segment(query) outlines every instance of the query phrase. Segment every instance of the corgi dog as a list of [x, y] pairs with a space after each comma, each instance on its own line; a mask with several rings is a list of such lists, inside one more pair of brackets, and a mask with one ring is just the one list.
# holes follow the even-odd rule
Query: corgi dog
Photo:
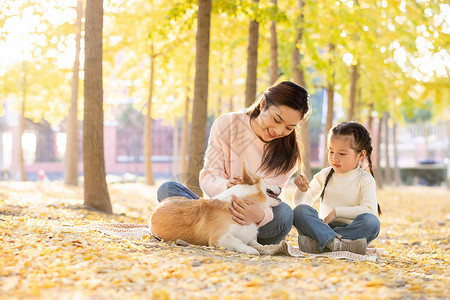
[[166, 241], [175, 241], [179, 239], [191, 244], [215, 246], [247, 254], [264, 254], [265, 247], [257, 242], [258, 227], [256, 224], [240, 225], [232, 219], [232, 214], [229, 209], [233, 194], [239, 198], [249, 197], [253, 198], [261, 209], [279, 205], [282, 201], [278, 197], [281, 192], [281, 188], [266, 184], [262, 178], [247, 172], [244, 165], [243, 170], [243, 183], [233, 186], [222, 193], [211, 199], [188, 199], [184, 197], [170, 197], [164, 200], [157, 206], [150, 219], [149, 224], [152, 234]]

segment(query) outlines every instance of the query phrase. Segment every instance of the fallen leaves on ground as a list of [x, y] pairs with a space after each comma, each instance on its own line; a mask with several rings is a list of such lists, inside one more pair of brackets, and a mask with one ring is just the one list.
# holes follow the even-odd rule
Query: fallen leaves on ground
[[[67, 187], [60, 183], [0, 182], [0, 299], [142, 299], [320, 299], [429, 298], [448, 299], [450, 282], [449, 252], [450, 224], [449, 192], [443, 188], [417, 187], [387, 188], [379, 192], [378, 197], [384, 213], [381, 219], [381, 233], [373, 246], [385, 249], [387, 253], [375, 262], [341, 260], [323, 257], [315, 258], [301, 258], [277, 256], [252, 256], [210, 247], [191, 246], [186, 247], [144, 239], [140, 240], [128, 240], [105, 235], [95, 231], [80, 233], [69, 229], [75, 226], [101, 222], [146, 223], [156, 203], [156, 188], [138, 184], [111, 184], [109, 189], [115, 215], [108, 215], [83, 208], [83, 189]], [[290, 244], [296, 246], [297, 231], [293, 229], [287, 239]], [[289, 198], [293, 190], [286, 189], [285, 193]]]

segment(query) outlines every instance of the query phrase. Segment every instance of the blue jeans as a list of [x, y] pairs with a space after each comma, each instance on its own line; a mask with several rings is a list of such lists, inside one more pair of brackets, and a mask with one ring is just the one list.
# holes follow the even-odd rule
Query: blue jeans
[[378, 219], [375, 215], [368, 213], [358, 215], [352, 223], [348, 224], [333, 222], [329, 224], [324, 223], [319, 217], [317, 211], [311, 206], [304, 204], [300, 204], [293, 210], [294, 214], [294, 225], [297, 229], [298, 233], [309, 236], [318, 242], [320, 250], [324, 250], [327, 245], [337, 236], [340, 235], [347, 239], [354, 240], [362, 238], [366, 238], [368, 244], [378, 236], [380, 228], [380, 223]]
[[189, 199], [199, 199], [199, 197], [194, 193], [182, 184], [174, 181], [169, 181], [164, 183], [158, 188], [157, 193], [157, 200], [160, 202], [165, 199], [169, 197], [177, 196], [181, 197], [185, 197]]
[[[281, 204], [273, 208], [274, 219], [258, 229], [258, 242], [263, 245], [280, 243], [287, 235], [290, 231], [292, 227], [294, 216], [292, 209], [286, 203], [282, 202]], [[189, 199], [199, 199], [199, 197], [182, 184], [174, 181], [170, 181], [162, 184], [157, 191], [157, 198], [159, 202], [168, 197], [177, 196], [185, 197]]]

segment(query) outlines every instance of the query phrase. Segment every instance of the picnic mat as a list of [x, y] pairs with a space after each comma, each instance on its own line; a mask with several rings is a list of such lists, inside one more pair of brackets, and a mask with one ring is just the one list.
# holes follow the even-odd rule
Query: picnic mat
[[[318, 254], [314, 254], [302, 252], [298, 248], [291, 245], [284, 241], [277, 245], [264, 246], [263, 249], [256, 249], [265, 255], [280, 255], [305, 258], [308, 257], [331, 257], [336, 259], [340, 259], [376, 261], [377, 257], [382, 255], [386, 252], [381, 248], [367, 248], [367, 252], [366, 255], [357, 254], [347, 251], [340, 251], [326, 252]], [[155, 241], [159, 240], [157, 237], [153, 236], [147, 224], [117, 223], [93, 223], [95, 224], [76, 226], [72, 227], [77, 231], [82, 232], [87, 232], [90, 230], [98, 231], [108, 235], [130, 239], [136, 239], [151, 238]], [[181, 240], [177, 240], [175, 244], [182, 246], [190, 246], [190, 244]]]

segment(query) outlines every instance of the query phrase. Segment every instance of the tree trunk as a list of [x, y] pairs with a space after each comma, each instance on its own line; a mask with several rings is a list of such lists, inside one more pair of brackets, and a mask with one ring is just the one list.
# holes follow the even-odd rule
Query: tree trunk
[[429, 146], [429, 142], [430, 130], [428, 125], [430, 124], [426, 123], [423, 123], [425, 124], [422, 124], [424, 130], [424, 134], [425, 140], [424, 138], [425, 146], [425, 155], [424, 159], [426, 159], [431, 158]]
[[154, 85], [154, 64], [155, 56], [153, 52], [153, 44], [151, 45], [150, 62], [150, 70], [149, 91], [149, 95], [147, 105], [147, 112], [145, 121], [144, 136], [144, 149], [145, 169], [146, 185], [154, 185], [155, 183], [153, 175], [152, 166], [152, 120], [151, 116], [152, 106], [153, 91]]
[[304, 11], [304, 0], [298, 0], [298, 7], [301, 12], [300, 16], [299, 25], [297, 29], [297, 38], [295, 42], [294, 49], [292, 55], [292, 61], [291, 59], [292, 64], [294, 80], [296, 82], [303, 87], [306, 86], [303, 66], [301, 63], [302, 56], [297, 45], [301, 45], [303, 41], [303, 37]]
[[394, 120], [393, 131], [393, 136], [394, 164], [394, 172], [395, 184], [396, 186], [400, 186], [401, 185], [401, 181], [400, 170], [398, 164], [398, 158], [397, 139], [397, 124]]
[[172, 153], [173, 160], [172, 167], [172, 175], [176, 175], [180, 173], [180, 155], [179, 138], [179, 120], [182, 118], [175, 118], [173, 124], [173, 129], [172, 144], [173, 142]]
[[[276, 23], [277, 22], [273, 21], [272, 22], [270, 30], [270, 81], [269, 85], [272, 85], [277, 81], [278, 77], [278, 63], [277, 38]], [[275, 8], [277, 5], [277, 0], [272, 0], [272, 2]]]
[[189, 96], [186, 96], [184, 108], [184, 112], [182, 130], [181, 152], [180, 156], [181, 164], [180, 170], [183, 175], [182, 179], [183, 183], [185, 182], [187, 178], [185, 178], [187, 173], [187, 158], [186, 160], [187, 154], [188, 137], [189, 133], [189, 106], [190, 101]]
[[103, 120], [103, 99], [102, 76], [102, 37], [103, 15], [103, 0], [87, 0], [86, 11], [85, 36], [85, 60], [84, 67], [85, 71], [84, 88], [84, 111], [83, 134], [83, 152], [84, 174], [84, 204], [98, 210], [112, 214], [112, 207], [110, 201], [106, 180], [104, 153]]
[[310, 164], [311, 158], [311, 152], [309, 128], [309, 121], [303, 121], [300, 127], [300, 135], [301, 147], [302, 155], [301, 170], [298, 170], [304, 175], [308, 177], [306, 178], [312, 179], [311, 162]]
[[27, 176], [25, 168], [24, 155], [23, 147], [22, 143], [22, 139], [24, 132], [25, 117], [24, 117], [23, 113], [23, 109], [22, 107], [22, 111], [19, 115], [18, 134], [17, 146], [18, 150], [18, 157], [17, 157], [19, 165], [19, 177], [21, 181], [28, 181]]
[[328, 82], [327, 87], [327, 110], [326, 121], [324, 129], [324, 154], [323, 165], [324, 167], [328, 166], [328, 146], [327, 148], [328, 140], [328, 134], [330, 130], [332, 127], [334, 112], [334, 87], [332, 82]]
[[362, 94], [362, 88], [360, 87], [358, 87], [357, 90], [358, 91], [357, 96], [355, 110], [355, 120], [360, 123], [362, 123], [362, 121], [361, 108], [363, 107]]
[[385, 124], [384, 129], [385, 133], [384, 137], [385, 145], [385, 183], [388, 185], [392, 185], [392, 177], [390, 165], [389, 146], [390, 142], [388, 141], [390, 140], [389, 135], [389, 117], [390, 117], [388, 112], [384, 112], [383, 115], [384, 122]]
[[[311, 153], [310, 151], [311, 147], [310, 143], [309, 126], [309, 120], [301, 122], [300, 130], [299, 135], [301, 143], [302, 156], [301, 171], [299, 168], [299, 171], [310, 179], [312, 178], [311, 166], [310, 161]], [[293, 72], [294, 81], [305, 87], [304, 73], [303, 68], [300, 62], [300, 55], [297, 46], [294, 51], [292, 56]]]
[[186, 96], [184, 106], [184, 111], [182, 125], [181, 139], [180, 160], [181, 160], [180, 165], [180, 170], [181, 174], [180, 179], [184, 185], [187, 179], [187, 166], [188, 162], [187, 157], [188, 153], [187, 152], [189, 133], [189, 124], [190, 102], [191, 86], [189, 83], [189, 75], [192, 65], [192, 61], [188, 63], [187, 73], [186, 71], [187, 76], [185, 80], [186, 84]]
[[25, 127], [25, 119], [26, 93], [26, 63], [24, 62], [23, 64], [24, 68], [23, 81], [22, 100], [21, 113], [19, 114], [18, 131], [18, 139], [17, 143], [18, 153], [18, 160], [20, 179], [22, 181], [27, 181], [27, 177], [25, 167], [23, 147], [22, 142], [22, 138], [24, 133]]
[[381, 155], [381, 140], [383, 123], [383, 119], [381, 116], [379, 119], [378, 117], [378, 122], [377, 137], [375, 147], [375, 155], [374, 168], [374, 172], [375, 178], [377, 185], [378, 188], [381, 189], [383, 188], [383, 184], [381, 167], [380, 163]]
[[7, 180], [5, 163], [4, 156], [4, 148], [3, 137], [4, 129], [5, 131], [4, 125], [0, 124], [0, 180]]
[[[245, 106], [248, 107], [255, 101], [257, 88], [257, 74], [258, 52], [259, 24], [257, 21], [255, 15], [255, 19], [250, 20], [249, 28], [248, 49], [247, 65], [246, 90], [246, 99]], [[251, 0], [257, 6], [260, 0]]]
[[[450, 190], [450, 162], [447, 162], [447, 164], [446, 183], [447, 189]], [[446, 123], [447, 140], [450, 140], [450, 122], [446, 122], [445, 125]], [[443, 154], [448, 158], [450, 158], [450, 147], [447, 147], [447, 151]], [[448, 74], [448, 70], [447, 68], [447, 72]], [[450, 80], [450, 75], [449, 78]]]
[[375, 104], [371, 103], [369, 105], [369, 111], [367, 125], [368, 123], [367, 128], [368, 130], [371, 135], [372, 139], [374, 135], [373, 134], [373, 118], [372, 114], [374, 105]]
[[23, 73], [22, 100], [21, 111], [18, 117], [18, 128], [17, 151], [18, 155], [17, 160], [19, 168], [19, 177], [21, 181], [27, 181], [27, 177], [25, 167], [23, 147], [22, 143], [22, 139], [25, 129], [25, 116], [27, 92], [27, 68], [26, 63], [27, 62], [23, 61]]
[[[220, 91], [217, 98], [216, 110], [215, 114], [215, 118], [216, 118], [222, 115], [223, 109], [222, 104], [223, 106], [222, 94]], [[221, 71], [219, 75], [218, 73], [219, 79], [219, 85], [221, 88], [225, 86], [224, 82], [225, 70], [224, 66], [221, 66]]]
[[67, 140], [64, 161], [64, 181], [65, 185], [78, 186], [78, 117], [77, 119], [78, 111], [78, 99], [79, 77], [80, 53], [80, 46], [82, 25], [83, 9], [83, 5], [82, 0], [77, 0], [77, 16], [75, 24], [75, 33], [76, 49], [71, 86], [71, 95], [69, 112], [66, 127]]
[[[228, 72], [228, 83], [232, 85], [232, 84], [235, 79], [235, 75], [234, 60], [231, 60], [229, 65]], [[234, 110], [234, 100], [233, 93], [235, 92], [232, 92], [232, 95], [229, 97], [228, 102], [228, 112], [233, 112]]]
[[208, 87], [209, 63], [210, 41], [210, 28], [212, 0], [198, 0], [199, 7], [198, 10], [198, 23], [196, 45], [196, 69], [194, 89], [194, 98], [192, 124], [190, 135], [189, 154], [188, 168], [189, 173], [186, 184], [189, 189], [201, 197], [202, 192], [199, 186], [199, 173], [203, 165], [203, 159], [205, 150], [207, 111]]
[[[324, 129], [324, 152], [323, 165], [324, 167], [328, 166], [328, 134], [333, 125], [334, 109], [334, 89], [335, 75], [333, 70], [330, 78], [328, 78], [327, 87], [327, 112], [326, 121]], [[335, 48], [335, 44], [329, 43], [329, 52], [334, 53]], [[333, 64], [333, 59], [330, 59], [329, 63], [331, 67]], [[335, 55], [331, 55], [332, 58]]]
[[[304, 75], [305, 73], [301, 61], [302, 57], [297, 45], [302, 44], [303, 30], [304, 16], [303, 14], [304, 4], [303, 0], [298, 0], [298, 8], [300, 9], [301, 13], [299, 22], [299, 26], [297, 30], [297, 38], [295, 42], [295, 46], [293, 51], [291, 60], [292, 64], [294, 81], [303, 87], [306, 87], [305, 79]], [[301, 171], [299, 168], [299, 171], [310, 179], [312, 178], [312, 175], [310, 161], [310, 148], [309, 121], [302, 122], [299, 134], [302, 147], [302, 160]]]
[[351, 72], [351, 80], [349, 98], [349, 108], [348, 113], [347, 120], [350, 121], [354, 120], [355, 116], [355, 111], [356, 95], [358, 76], [358, 64], [354, 65], [352, 65]]

